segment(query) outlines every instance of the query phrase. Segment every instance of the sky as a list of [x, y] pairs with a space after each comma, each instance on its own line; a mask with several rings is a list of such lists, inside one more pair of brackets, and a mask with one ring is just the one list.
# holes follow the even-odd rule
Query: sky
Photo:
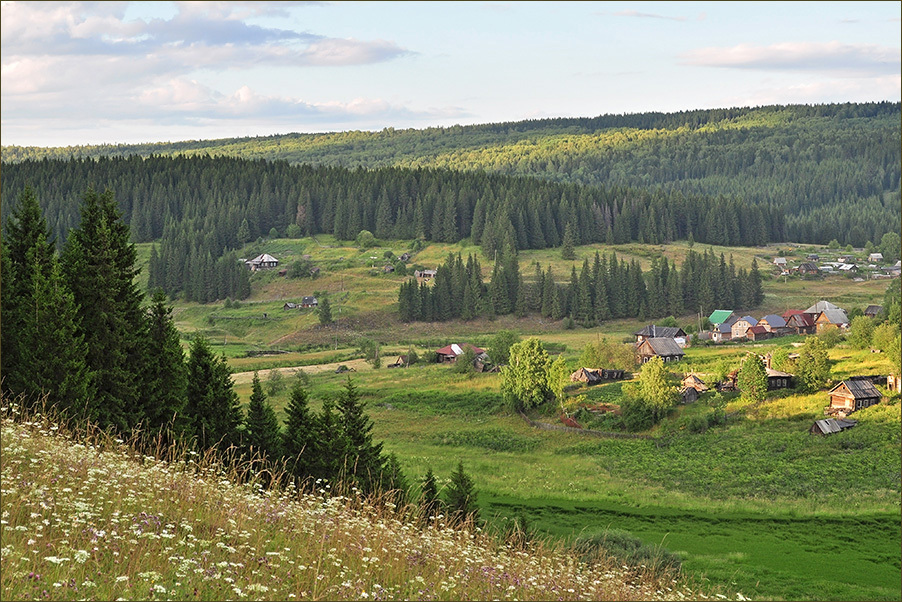
[[563, 117], [803, 103], [901, 101], [900, 2], [119, 2], [1, 2], [2, 78], [0, 82], [0, 135], [3, 145], [52, 146], [179, 141], [292, 133], [419, 128]]

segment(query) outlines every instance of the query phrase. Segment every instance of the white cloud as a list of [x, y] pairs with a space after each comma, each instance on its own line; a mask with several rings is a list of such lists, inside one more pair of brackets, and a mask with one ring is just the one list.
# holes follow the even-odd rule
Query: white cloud
[[683, 64], [697, 66], [780, 71], [824, 71], [856, 77], [898, 73], [900, 69], [900, 49], [868, 44], [844, 44], [836, 41], [825, 43], [791, 42], [760, 46], [745, 44], [725, 48], [711, 47], [698, 49], [688, 52], [681, 57]]
[[624, 10], [613, 13], [613, 16], [624, 17], [647, 18], [680, 21], [686, 21], [688, 17], [682, 16], [670, 16], [653, 13], [646, 13], [633, 10]]

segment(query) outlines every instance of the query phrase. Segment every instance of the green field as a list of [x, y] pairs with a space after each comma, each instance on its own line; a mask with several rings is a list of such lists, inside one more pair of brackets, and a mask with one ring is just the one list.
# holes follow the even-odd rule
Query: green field
[[[315, 410], [322, 399], [336, 395], [349, 375], [334, 373], [339, 363], [350, 367], [374, 421], [374, 436], [398, 457], [411, 482], [431, 468], [445, 480], [460, 460], [476, 482], [485, 518], [524, 516], [545, 536], [565, 539], [619, 528], [678, 554], [690, 579], [708, 580], [757, 598], [827, 600], [900, 600], [900, 406], [898, 397], [856, 414], [861, 424], [849, 431], [822, 439], [807, 431], [828, 402], [824, 393], [773, 392], [763, 404], [751, 406], [727, 397], [728, 423], [697, 434], [686, 428], [692, 418], [710, 412], [711, 394], [678, 409], [644, 439], [601, 439], [580, 434], [537, 430], [502, 408], [498, 374], [459, 375], [440, 365], [418, 365], [405, 369], [372, 369], [355, 348], [363, 337], [378, 340], [387, 361], [413, 348], [421, 355], [454, 341], [490, 346], [492, 334], [503, 328], [539, 338], [575, 368], [582, 347], [602, 336], [619, 343], [645, 324], [635, 320], [613, 321], [596, 328], [565, 330], [561, 323], [537, 317], [484, 319], [463, 323], [399, 323], [394, 311], [398, 287], [405, 277], [380, 272], [384, 250], [399, 255], [409, 249], [410, 241], [396, 241], [376, 249], [361, 250], [327, 237], [278, 241], [244, 250], [242, 256], [265, 251], [282, 258], [285, 265], [306, 252], [323, 271], [318, 279], [290, 280], [271, 272], [252, 276], [253, 295], [238, 306], [176, 304], [175, 319], [187, 347], [189, 337], [203, 333], [230, 362], [239, 395], [247, 401], [254, 369], [269, 383], [269, 369], [280, 369], [283, 383], [291, 383], [297, 369], [306, 373]], [[766, 276], [764, 305], [749, 312], [755, 315], [806, 307], [823, 298], [850, 309], [882, 301], [887, 281], [855, 281], [838, 275], [812, 281]], [[648, 264], [662, 254], [680, 263], [689, 246], [681, 243], [664, 246], [579, 247], [576, 262], [564, 262], [555, 250], [520, 252], [521, 273], [529, 280], [536, 260], [563, 279], [597, 250]], [[750, 345], [693, 346], [674, 371], [715, 372], [753, 350], [762, 353], [802, 342], [802, 337], [787, 337]], [[834, 381], [856, 374], [887, 374], [891, 367], [884, 356], [841, 344], [830, 351]], [[313, 311], [282, 310], [283, 303], [313, 294], [342, 299], [337, 325], [322, 327]], [[766, 274], [771, 255], [787, 253], [780, 248], [717, 248], [745, 268], [756, 258]], [[451, 252], [476, 253], [476, 246], [427, 245], [410, 263], [434, 268]], [[621, 390], [618, 383], [573, 391], [597, 402], [616, 403]], [[269, 398], [281, 416], [289, 399], [286, 387]], [[677, 316], [681, 325], [696, 324], [698, 316]], [[481, 257], [487, 280], [491, 262]], [[556, 423], [554, 413], [536, 418]]]

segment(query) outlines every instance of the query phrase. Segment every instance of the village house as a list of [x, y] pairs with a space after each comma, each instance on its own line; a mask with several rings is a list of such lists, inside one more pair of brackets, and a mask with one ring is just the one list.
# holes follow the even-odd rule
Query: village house
[[838, 415], [842, 418], [855, 411], [879, 403], [881, 399], [881, 394], [870, 380], [849, 379], [841, 382], [836, 385], [828, 392], [830, 404], [824, 413]]
[[680, 361], [685, 354], [673, 338], [652, 337], [646, 339], [637, 346], [636, 352], [640, 363], [645, 363], [654, 357], [661, 357], [664, 362]]
[[818, 261], [819, 259], [819, 255], [815, 253], [811, 253], [806, 256], [806, 259], [810, 261]]
[[882, 312], [883, 308], [881, 305], [869, 305], [864, 311], [864, 315], [871, 318], [875, 318]]
[[454, 343], [437, 350], [436, 351], [438, 363], [455, 363], [459, 356], [463, 354], [466, 347], [472, 350], [477, 358], [486, 352], [482, 349], [468, 343], [464, 343], [460, 345]]
[[768, 383], [766, 388], [769, 390], [773, 390], [792, 387], [794, 375], [773, 369], [768, 366], [765, 369]]
[[301, 305], [291, 302], [287, 302], [283, 305], [283, 309], [288, 310], [299, 309]]
[[382, 268], [383, 273], [393, 273], [395, 270], [394, 266], [390, 265], [386, 265]]
[[717, 343], [728, 341], [732, 339], [732, 323], [726, 322], [715, 327], [712, 333], [712, 340]]
[[431, 269], [427, 269], [425, 270], [415, 270], [414, 275], [417, 279], [422, 279], [420, 280], [427, 281], [432, 279], [437, 275], [437, 270]]
[[405, 263], [409, 261], [411, 257], [410, 253], [406, 252], [399, 256], [399, 260]]
[[786, 320], [787, 327], [793, 329], [796, 333], [801, 335], [814, 333], [816, 328], [814, 317], [800, 310], [789, 310], [781, 316]]
[[745, 337], [752, 341], [759, 341], [773, 338], [774, 334], [764, 326], [760, 325], [756, 325], [748, 328], [745, 332]]
[[868, 259], [869, 262], [877, 264], [877, 263], [881, 263], [885, 260], [881, 252], [876, 252], [869, 254]]
[[731, 339], [740, 339], [746, 337], [746, 331], [757, 324], [757, 319], [750, 316], [744, 316], [734, 323], [731, 328]]
[[796, 268], [795, 268], [798, 273], [802, 275], [817, 274], [819, 273], [819, 269], [815, 263], [811, 262], [803, 262]]
[[762, 326], [769, 332], [773, 332], [775, 333], [786, 326], [786, 320], [781, 316], [774, 314], [769, 314], [760, 319], [757, 324], [758, 326]]
[[316, 297], [312, 296], [306, 296], [302, 298], [301, 307], [306, 308], [314, 308], [318, 306], [318, 301]]
[[822, 311], [815, 320], [816, 330], [818, 334], [826, 330], [834, 328], [846, 329], [849, 325], [849, 320], [845, 311], [840, 309]]
[[246, 262], [246, 264], [251, 271], [257, 271], [259, 270], [276, 268], [280, 262], [277, 259], [266, 253], [259, 255], [253, 259]]
[[591, 369], [583, 367], [570, 374], [570, 382], [583, 382], [589, 384], [597, 384], [605, 380], [616, 380], [623, 379], [625, 374], [625, 370], [609, 369]]
[[785, 257], [777, 257], [773, 259], [773, 264], [778, 267], [784, 270], [787, 264], [787, 261]]
[[408, 367], [411, 363], [409, 355], [400, 355], [394, 362], [387, 364], [387, 368]]
[[666, 338], [675, 339], [678, 345], [685, 345], [686, 337], [687, 336], [684, 330], [678, 327], [668, 327], [652, 325], [648, 325], [634, 334], [637, 338], [637, 344], [642, 342], [647, 339], [652, 338]]

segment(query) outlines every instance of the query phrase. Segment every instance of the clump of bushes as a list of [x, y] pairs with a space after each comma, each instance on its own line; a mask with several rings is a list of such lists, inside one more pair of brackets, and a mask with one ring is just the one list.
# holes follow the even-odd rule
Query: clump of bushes
[[645, 569], [654, 575], [659, 576], [668, 573], [679, 573], [681, 566], [681, 562], [678, 556], [659, 546], [645, 544], [641, 540], [625, 530], [609, 529], [600, 534], [583, 537], [576, 540], [574, 547], [583, 562], [590, 564], [612, 557], [629, 566]]

